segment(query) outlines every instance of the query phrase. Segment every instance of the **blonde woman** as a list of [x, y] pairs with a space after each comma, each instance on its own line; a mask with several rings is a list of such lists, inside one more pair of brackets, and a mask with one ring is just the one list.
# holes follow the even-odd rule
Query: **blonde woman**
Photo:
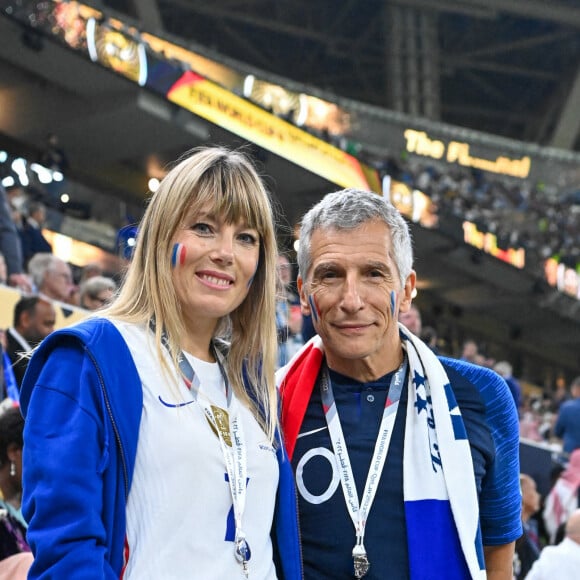
[[213, 578], [301, 578], [301, 570], [292, 475], [277, 436], [277, 408], [274, 375], [276, 351], [275, 318], [276, 241], [269, 198], [252, 164], [243, 154], [220, 148], [203, 148], [184, 158], [169, 172], [153, 196], [140, 225], [136, 249], [124, 283], [115, 301], [97, 317], [53, 334], [32, 357], [20, 400], [26, 419], [25, 431], [23, 512], [29, 524], [29, 541], [35, 557], [29, 578], [121, 578], [125, 580]]

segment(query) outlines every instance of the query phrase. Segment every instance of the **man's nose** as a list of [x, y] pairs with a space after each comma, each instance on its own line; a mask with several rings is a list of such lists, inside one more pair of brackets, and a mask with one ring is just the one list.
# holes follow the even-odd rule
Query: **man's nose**
[[360, 282], [355, 276], [347, 276], [343, 288], [343, 293], [340, 307], [349, 312], [355, 312], [361, 309], [364, 303], [361, 294]]

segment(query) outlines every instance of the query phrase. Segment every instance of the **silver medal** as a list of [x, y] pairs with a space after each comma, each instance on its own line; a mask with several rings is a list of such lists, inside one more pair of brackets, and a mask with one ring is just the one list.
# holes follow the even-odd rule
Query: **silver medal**
[[354, 548], [352, 553], [353, 557], [355, 578], [359, 579], [364, 577], [368, 572], [370, 568], [370, 564], [367, 556], [366, 551], [361, 544], [357, 544]]

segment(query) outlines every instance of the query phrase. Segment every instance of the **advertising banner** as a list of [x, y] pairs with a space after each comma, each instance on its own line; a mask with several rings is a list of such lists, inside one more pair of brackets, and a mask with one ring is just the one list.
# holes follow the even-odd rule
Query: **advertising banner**
[[372, 189], [358, 161], [354, 157], [283, 120], [193, 72], [189, 71], [184, 73], [167, 94], [167, 99], [185, 109], [309, 170], [343, 187], [352, 187], [364, 189]]

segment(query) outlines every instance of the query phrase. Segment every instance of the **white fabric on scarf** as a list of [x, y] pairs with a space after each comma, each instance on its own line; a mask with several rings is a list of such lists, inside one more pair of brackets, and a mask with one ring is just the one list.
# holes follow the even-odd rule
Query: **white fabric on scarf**
[[[404, 499], [405, 503], [430, 499], [449, 501], [464, 557], [472, 577], [486, 579], [486, 573], [480, 566], [476, 547], [480, 537], [478, 500], [470, 446], [466, 435], [459, 439], [465, 431], [460, 411], [452, 392], [447, 375], [436, 355], [426, 345], [403, 326], [399, 325], [403, 346], [409, 358], [409, 371], [407, 417], [405, 433], [403, 464]], [[425, 521], [418, 525], [428, 525]], [[425, 414], [421, 410], [425, 405]]]

